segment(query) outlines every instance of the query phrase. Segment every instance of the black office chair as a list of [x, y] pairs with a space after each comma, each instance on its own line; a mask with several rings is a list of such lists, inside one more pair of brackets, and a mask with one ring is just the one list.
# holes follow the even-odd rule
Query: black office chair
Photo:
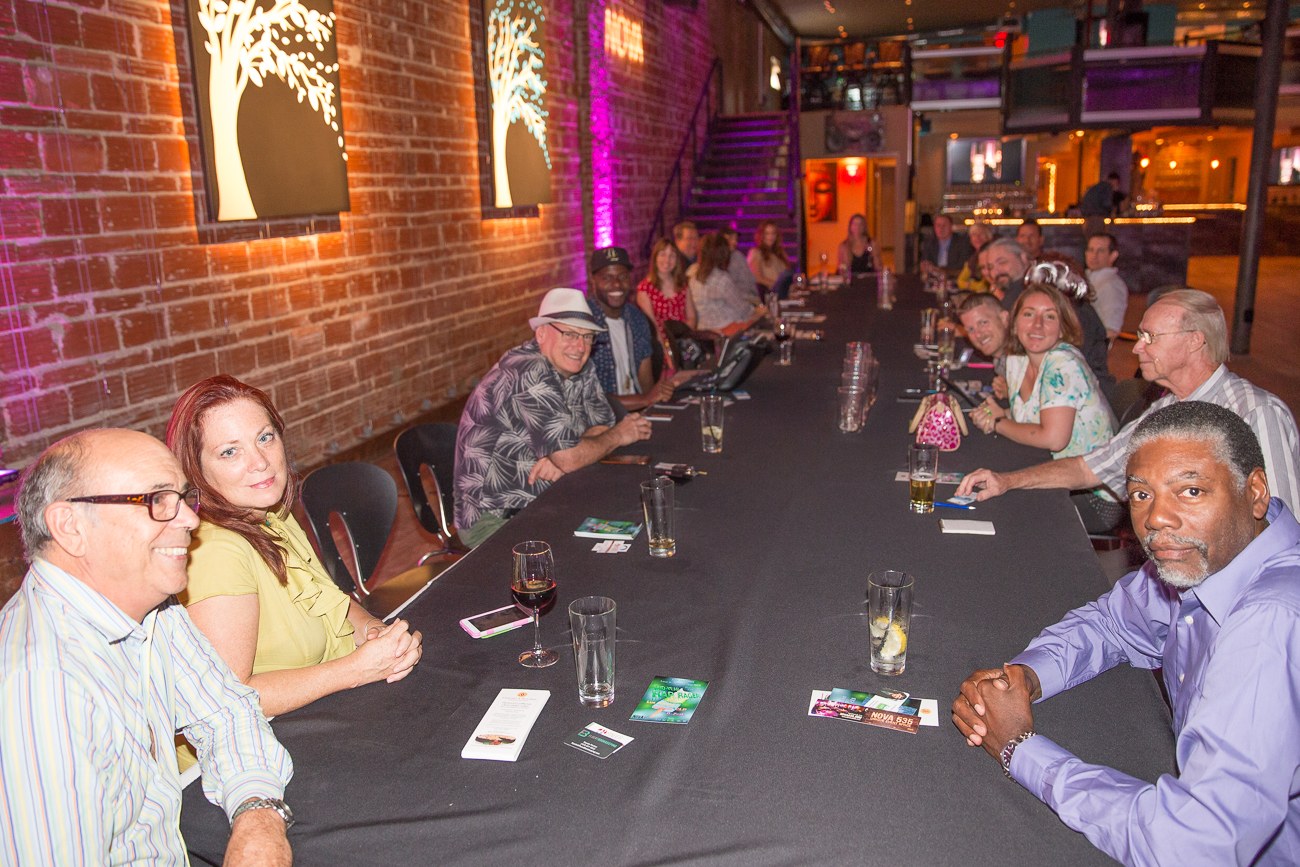
[[430, 557], [447, 555], [460, 556], [469, 550], [456, 538], [453, 522], [452, 492], [454, 488], [453, 472], [457, 426], [451, 422], [413, 425], [397, 435], [393, 446], [398, 465], [418, 521], [425, 530], [439, 539], [443, 546], [422, 556], [416, 565], [423, 565]]
[[[425, 566], [407, 571], [375, 587], [368, 586], [385, 547], [396, 517], [397, 489], [392, 477], [379, 466], [363, 462], [346, 462], [323, 467], [309, 474], [302, 483], [302, 500], [324, 567], [339, 588], [352, 596], [373, 613], [385, 617], [430, 582], [438, 572]], [[336, 543], [330, 520], [332, 514], [340, 521], [356, 571], [352, 572]]]

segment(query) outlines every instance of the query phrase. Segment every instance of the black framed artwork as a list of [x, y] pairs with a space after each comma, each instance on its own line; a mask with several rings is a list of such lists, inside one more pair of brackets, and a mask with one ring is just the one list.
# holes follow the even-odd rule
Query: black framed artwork
[[333, 213], [349, 210], [339, 68], [332, 0], [186, 0], [196, 100], [210, 216], [218, 222]]
[[488, 175], [483, 186], [491, 198], [484, 202], [485, 211], [517, 215], [523, 210], [551, 201], [551, 159], [547, 141], [549, 118], [546, 103], [548, 94], [546, 20], [545, 8], [535, 0], [482, 0], [483, 67], [487, 86], [479, 91], [486, 96], [486, 105], [480, 105], [480, 112], [488, 122], [480, 126], [487, 139], [485, 166]]

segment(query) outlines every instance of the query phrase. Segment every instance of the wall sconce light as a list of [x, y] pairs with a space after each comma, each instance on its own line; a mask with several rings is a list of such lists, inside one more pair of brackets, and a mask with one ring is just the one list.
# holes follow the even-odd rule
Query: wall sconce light
[[1170, 170], [1176, 169], [1178, 164], [1176, 160], [1170, 160], [1169, 165]]
[[1210, 164], [1211, 170], [1217, 170], [1220, 165], [1220, 161], [1217, 159], [1213, 159]]
[[1146, 157], [1142, 157], [1139, 163], [1140, 167], [1144, 169], [1148, 168], [1150, 164], [1150, 159]]

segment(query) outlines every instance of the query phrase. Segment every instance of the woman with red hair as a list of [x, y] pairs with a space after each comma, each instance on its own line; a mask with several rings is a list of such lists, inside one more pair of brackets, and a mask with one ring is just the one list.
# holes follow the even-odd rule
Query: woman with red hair
[[271, 716], [299, 708], [331, 693], [382, 680], [393, 682], [406, 676], [421, 656], [421, 635], [399, 620], [387, 626], [338, 589], [324, 571], [291, 509], [298, 495], [299, 479], [289, 461], [283, 439], [285, 423], [264, 391], [221, 374], [201, 381], [186, 391], [175, 404], [165, 437], [192, 485], [202, 491], [202, 523], [193, 535], [189, 564], [189, 585], [180, 597], [191, 617], [239, 679], [258, 690], [264, 714]]

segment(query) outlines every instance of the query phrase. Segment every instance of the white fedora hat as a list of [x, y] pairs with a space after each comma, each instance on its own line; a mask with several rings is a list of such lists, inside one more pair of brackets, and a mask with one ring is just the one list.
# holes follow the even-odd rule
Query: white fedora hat
[[599, 324], [591, 312], [583, 293], [578, 290], [570, 288], [556, 288], [547, 292], [541, 303], [538, 315], [529, 320], [530, 327], [535, 330], [545, 324], [562, 324], [590, 331], [607, 331], [605, 327]]

